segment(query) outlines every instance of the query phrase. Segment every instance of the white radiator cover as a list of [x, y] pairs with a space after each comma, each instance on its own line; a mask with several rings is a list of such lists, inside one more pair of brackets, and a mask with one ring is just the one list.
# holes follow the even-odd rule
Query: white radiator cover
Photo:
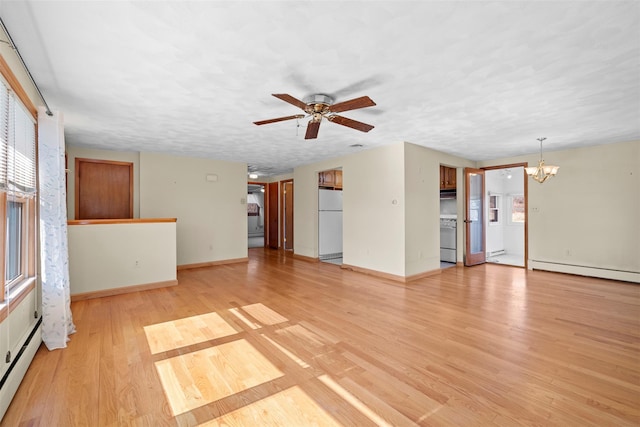
[[37, 328], [34, 334], [23, 352], [20, 356], [4, 384], [0, 393], [0, 420], [2, 420], [31, 362], [42, 341], [41, 330], [41, 323]]

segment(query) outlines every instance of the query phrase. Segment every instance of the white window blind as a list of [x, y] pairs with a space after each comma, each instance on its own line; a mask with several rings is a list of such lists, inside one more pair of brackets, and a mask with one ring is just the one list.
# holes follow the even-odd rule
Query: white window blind
[[34, 121], [28, 112], [8, 89], [4, 82], [0, 82], [0, 187], [6, 191], [26, 196], [34, 194], [36, 187], [35, 180], [36, 176], [35, 163], [36, 130]]
[[6, 188], [7, 176], [7, 162], [9, 130], [9, 94], [6, 85], [0, 80], [0, 188]]

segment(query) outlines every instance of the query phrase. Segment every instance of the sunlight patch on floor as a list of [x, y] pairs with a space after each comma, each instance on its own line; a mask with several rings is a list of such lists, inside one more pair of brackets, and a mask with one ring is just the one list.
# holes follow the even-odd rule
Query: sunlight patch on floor
[[265, 325], [273, 325], [285, 322], [289, 320], [282, 316], [273, 310], [267, 307], [261, 303], [254, 303], [256, 304], [246, 305], [241, 308], [254, 318], [260, 322]]
[[199, 425], [199, 427], [231, 426], [341, 426], [336, 421], [298, 386], [294, 386], [231, 412], [211, 421]]
[[231, 313], [235, 316], [246, 325], [253, 330], [261, 328], [261, 325], [258, 324], [252, 321], [245, 316], [236, 308], [232, 308], [228, 310]]
[[378, 426], [389, 427], [393, 426], [372, 410], [365, 404], [348, 391], [341, 386], [326, 374], [318, 376], [319, 380], [352, 406]]
[[241, 339], [202, 350], [155, 362], [155, 366], [166, 394], [173, 416], [177, 415], [283, 376], [283, 372], [279, 370], [246, 340]]
[[230, 325], [217, 313], [209, 313], [157, 324], [143, 327], [152, 353], [155, 354], [162, 352], [236, 334], [238, 332]]
[[296, 324], [277, 330], [276, 333], [281, 336], [290, 336], [294, 339], [306, 343], [306, 346], [316, 349], [325, 346], [326, 344], [321, 338], [301, 325]]
[[310, 366], [308, 363], [301, 359], [291, 352], [264, 334], [260, 336], [268, 341], [278, 349], [284, 354], [303, 368], [309, 368]]

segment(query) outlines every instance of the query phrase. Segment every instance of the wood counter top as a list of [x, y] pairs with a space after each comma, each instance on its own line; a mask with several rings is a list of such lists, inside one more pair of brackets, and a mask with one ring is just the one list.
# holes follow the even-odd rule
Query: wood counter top
[[153, 223], [157, 223], [176, 222], [178, 218], [132, 218], [128, 219], [95, 219], [73, 220], [67, 220], [68, 225], [91, 225], [114, 224], [130, 224]]

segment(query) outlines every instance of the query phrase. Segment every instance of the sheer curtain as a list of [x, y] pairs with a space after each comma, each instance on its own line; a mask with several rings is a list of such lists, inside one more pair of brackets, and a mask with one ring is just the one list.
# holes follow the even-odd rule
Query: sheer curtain
[[69, 335], [75, 332], [70, 306], [69, 265], [68, 260], [66, 192], [64, 131], [62, 113], [56, 113], [52, 116], [48, 116], [43, 108], [38, 108], [38, 138], [40, 225], [40, 261], [42, 288], [42, 336], [45, 344], [49, 350], [66, 347]]

